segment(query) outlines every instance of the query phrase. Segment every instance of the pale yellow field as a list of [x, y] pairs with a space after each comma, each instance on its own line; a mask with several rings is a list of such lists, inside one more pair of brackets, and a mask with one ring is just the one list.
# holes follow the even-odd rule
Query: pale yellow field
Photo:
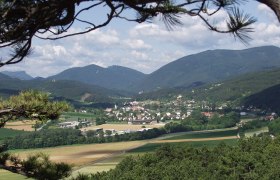
[[2, 169], [0, 169], [0, 180], [31, 180], [31, 178], [28, 178], [19, 174], [13, 173], [9, 171]]
[[113, 129], [117, 131], [128, 130], [132, 130], [136, 131], [142, 129], [142, 126], [145, 126], [147, 128], [159, 128], [164, 126], [164, 124], [145, 125], [137, 125], [121, 124], [103, 124], [103, 125], [87, 127], [80, 130], [86, 131], [89, 130], [94, 130], [98, 128], [103, 128], [104, 130], [109, 129]]
[[79, 166], [83, 165], [83, 166], [101, 161], [109, 157], [124, 153], [124, 152], [137, 147], [144, 145], [147, 141], [132, 141], [128, 142], [123, 142], [111, 143], [97, 144], [83, 145], [67, 146], [52, 148], [36, 149], [20, 151], [10, 152], [19, 155], [20, 158], [26, 158], [28, 155], [33, 154], [40, 152], [50, 155], [50, 159], [56, 162], [65, 162], [71, 164], [75, 166]]
[[21, 120], [23, 121], [18, 121], [8, 122], [6, 123], [5, 128], [10, 129], [19, 130], [30, 131], [34, 131], [34, 128], [31, 127], [37, 122], [33, 120]]
[[228, 136], [226, 137], [207, 138], [203, 138], [189, 139], [184, 139], [168, 140], [156, 140], [151, 143], [161, 143], [159, 144], [166, 143], [182, 142], [191, 142], [206, 141], [215, 141], [219, 140], [234, 139], [238, 139], [238, 137], [236, 136]]
[[98, 172], [107, 171], [108, 171], [115, 168], [116, 166], [119, 162], [115, 163], [111, 163], [113, 164], [107, 163], [109, 164], [100, 163], [96, 163], [96, 164], [83, 167], [81, 169], [75, 170], [72, 172], [72, 176], [74, 177], [78, 175], [79, 173], [86, 174], [90, 174], [90, 173], [94, 174]]

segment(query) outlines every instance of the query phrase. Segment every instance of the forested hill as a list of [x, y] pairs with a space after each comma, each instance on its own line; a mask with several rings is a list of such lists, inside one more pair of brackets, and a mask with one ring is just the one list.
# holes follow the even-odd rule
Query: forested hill
[[189, 91], [189, 96], [193, 96], [198, 99], [206, 99], [214, 101], [239, 101], [251, 95], [255, 94], [273, 86], [280, 84], [280, 68], [273, 70], [254, 73], [250, 73], [245, 75], [242, 75], [236, 78], [222, 82], [215, 83], [210, 85], [199, 88], [194, 90], [194, 93]]
[[0, 81], [5, 80], [12, 80], [12, 78], [4, 74], [0, 73]]
[[[237, 103], [235, 104], [241, 103], [247, 105], [253, 105], [260, 106], [261, 103], [266, 107], [271, 107], [276, 108], [275, 104], [277, 104], [277, 97], [280, 93], [280, 68], [276, 69], [242, 75], [241, 75], [230, 80], [215, 83], [197, 88], [187, 89], [181, 88], [167, 89], [149, 93], [138, 95], [138, 99], [157, 99], [177, 96], [178, 94], [182, 94], [190, 98], [193, 98], [199, 100], [207, 100], [213, 102], [222, 102], [231, 101]], [[275, 99], [272, 102], [273, 97]]]
[[21, 80], [14, 78], [10, 77], [0, 73], [0, 96], [5, 98], [11, 95], [17, 94], [18, 92], [23, 90], [34, 89], [38, 90], [52, 93], [52, 96], [56, 97], [60, 97], [71, 100], [80, 101], [87, 101], [104, 102], [111, 101], [109, 97], [116, 96], [120, 96], [124, 95], [117, 91], [109, 90], [104, 88], [75, 81], [63, 80], [54, 81], [41, 78], [37, 78], [32, 80]]
[[24, 71], [13, 71], [15, 72], [9, 71], [1, 71], [1, 73], [13, 78], [16, 78], [22, 80], [30, 80], [34, 78], [28, 74]]
[[68, 69], [56, 75], [50, 77], [47, 79], [54, 80], [72, 80], [79, 81], [84, 83], [96, 85], [110, 89], [127, 90], [129, 90], [131, 86], [133, 86], [143, 79], [146, 75], [138, 71], [129, 68], [118, 66], [113, 66], [106, 68], [101, 67], [96, 65], [88, 65], [90, 66], [81, 67], [77, 67]]
[[181, 58], [166, 65], [146, 77], [135, 89], [139, 91], [141, 90], [148, 91], [168, 88], [177, 87], [191, 87], [232, 78], [243, 74], [272, 69], [280, 67], [280, 48], [273, 46], [265, 46], [242, 50], [211, 50], [188, 56]]
[[252, 105], [255, 107], [262, 109], [270, 110], [275, 112], [280, 113], [280, 91], [280, 84], [273, 86], [255, 94], [251, 95], [247, 97], [243, 100], [243, 104], [246, 106], [250, 106]]

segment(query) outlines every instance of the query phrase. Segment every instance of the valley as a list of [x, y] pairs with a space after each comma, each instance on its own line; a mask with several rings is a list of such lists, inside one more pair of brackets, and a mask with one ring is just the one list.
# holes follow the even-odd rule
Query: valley
[[[18, 73], [0, 72], [0, 94], [2, 99], [0, 107], [13, 107], [29, 110], [12, 118], [0, 130], [0, 139], [1, 147], [12, 155], [6, 161], [4, 156], [0, 156], [11, 168], [20, 169], [16, 163], [23, 163], [33, 155], [40, 153], [48, 155], [52, 163], [68, 163], [72, 168], [71, 176], [76, 179], [82, 174], [96, 176], [122, 172], [125, 168], [123, 163], [141, 163], [130, 168], [142, 166], [142, 161], [147, 162], [159, 157], [167, 158], [180, 155], [180, 150], [199, 153], [217, 153], [217, 147], [223, 146], [227, 150], [221, 149], [222, 153], [229, 151], [233, 153], [241, 152], [238, 148], [244, 148], [255, 142], [266, 138], [269, 143], [280, 133], [280, 117], [280, 107], [278, 101], [280, 78], [279, 47], [267, 46], [242, 50], [214, 50], [184, 57], [164, 66], [151, 74], [145, 74], [132, 69], [116, 66], [105, 68], [93, 65], [68, 69], [56, 75], [45, 78], [34, 78], [23, 72]], [[47, 113], [54, 111], [55, 117]], [[6, 120], [4, 115], [0, 121]], [[5, 170], [0, 169], [3, 173], [7, 174]], [[171, 149], [175, 152], [170, 154]], [[16, 101], [18, 105], [12, 104]], [[41, 113], [32, 112], [36, 110]]]

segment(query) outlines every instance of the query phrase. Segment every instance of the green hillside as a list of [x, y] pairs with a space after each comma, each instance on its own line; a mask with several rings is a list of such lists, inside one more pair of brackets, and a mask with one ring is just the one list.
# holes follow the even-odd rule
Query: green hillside
[[28, 74], [24, 71], [13, 71], [15, 72], [9, 71], [1, 71], [1, 73], [13, 78], [16, 78], [22, 80], [30, 80], [34, 78]]
[[274, 69], [280, 67], [280, 51], [279, 47], [269, 46], [260, 47], [242, 50], [211, 50], [188, 56], [181, 58], [166, 65], [149, 75], [140, 83], [134, 88], [139, 91], [142, 90], [146, 92], [161, 89], [180, 87], [189, 88], [220, 81], [232, 78], [247, 73]]
[[280, 99], [280, 84], [279, 84], [263, 90], [262, 91], [255, 94], [251, 95], [247, 97], [243, 100], [243, 104], [246, 106], [253, 106], [258, 108], [265, 109], [277, 112], [278, 113], [280, 113], [280, 103], [279, 105]]
[[14, 95], [23, 90], [34, 89], [51, 93], [53, 97], [60, 97], [64, 99], [79, 101], [108, 102], [110, 102], [112, 97], [117, 97], [124, 96], [125, 92], [110, 90], [100, 87], [79, 82], [75, 81], [63, 80], [58, 80], [58, 81], [42, 79], [24, 80], [14, 79], [0, 73], [0, 95], [2, 98], [6, 98], [12, 95]]
[[182, 88], [167, 89], [144, 94], [138, 95], [137, 99], [152, 99], [169, 98], [173, 98], [179, 94], [182, 94], [187, 97], [191, 99], [202, 100], [207, 100], [211, 102], [225, 102], [230, 101], [237, 105], [238, 104], [249, 106], [251, 105], [267, 109], [268, 108], [272, 109], [277, 110], [280, 99], [279, 95], [280, 93], [280, 67], [278, 69], [247, 74], [239, 76], [230, 80], [215, 83], [197, 88], [188, 89]]
[[275, 69], [275, 70], [246, 74], [230, 80], [219, 83], [217, 83], [199, 88], [194, 90], [194, 93], [187, 93], [187, 95], [191, 96], [198, 99], [204, 99], [212, 101], [235, 101], [240, 100], [248, 96], [252, 95], [275, 85], [280, 84], [280, 69]]

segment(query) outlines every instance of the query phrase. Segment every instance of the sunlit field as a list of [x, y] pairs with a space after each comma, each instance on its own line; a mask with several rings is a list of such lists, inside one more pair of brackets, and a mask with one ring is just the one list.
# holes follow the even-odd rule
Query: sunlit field
[[0, 169], [0, 180], [33, 180], [30, 178], [28, 178], [22, 175], [14, 173], [11, 172], [3, 169]]
[[164, 126], [164, 124], [145, 125], [137, 125], [123, 124], [101, 124], [103, 125], [95, 126], [88, 127], [81, 129], [84, 130], [93, 130], [98, 128], [109, 129], [113, 129], [118, 131], [125, 130], [129, 130], [136, 131], [141, 129], [145, 126], [145, 128], [159, 128]]
[[7, 122], [5, 126], [6, 129], [23, 130], [26, 131], [34, 131], [34, 128], [32, 126], [37, 122], [30, 120], [23, 120], [21, 121], [17, 121]]

